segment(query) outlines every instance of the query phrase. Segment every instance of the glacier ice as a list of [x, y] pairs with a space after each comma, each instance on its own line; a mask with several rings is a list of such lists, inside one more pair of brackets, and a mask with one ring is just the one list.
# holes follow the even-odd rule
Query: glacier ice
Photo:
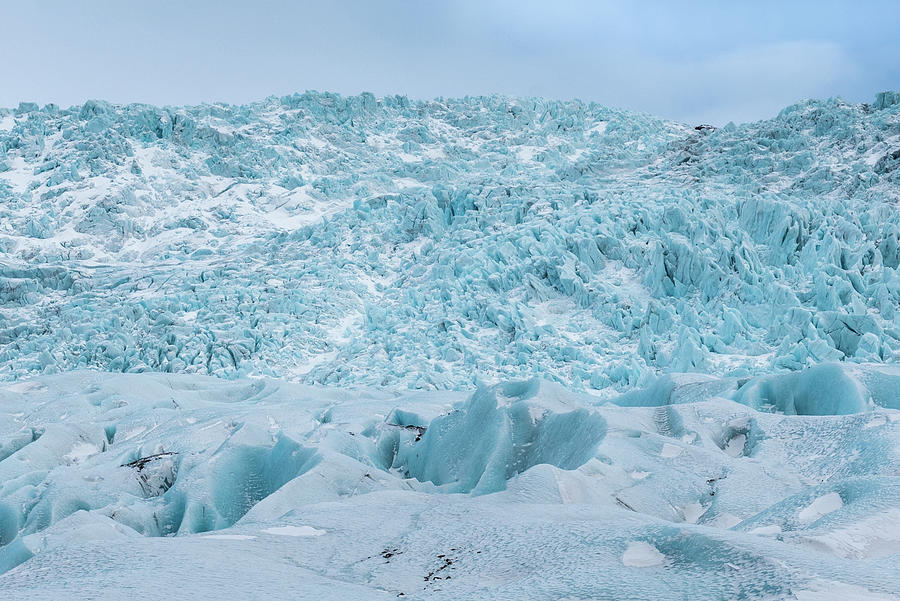
[[900, 218], [900, 94], [886, 91], [869, 104], [811, 100], [786, 108], [774, 119], [724, 128], [696, 127], [576, 101], [484, 97], [425, 101], [309, 92], [238, 106], [157, 107], [92, 101], [68, 109], [24, 103], [0, 115], [0, 592], [13, 599], [85, 599], [173, 593], [189, 598], [442, 599], [900, 599], [900, 366]]
[[897, 351], [900, 245], [898, 218], [900, 106], [888, 92], [869, 105], [813, 100], [786, 108], [775, 119], [717, 129], [692, 127], [591, 104], [497, 97], [411, 101], [405, 98], [306, 93], [240, 106], [218, 104], [173, 108], [91, 102], [68, 109], [24, 105], [6, 115], [10, 128], [0, 130], [4, 169], [0, 175], [0, 379], [81, 368], [283, 378], [307, 383], [471, 390], [479, 380], [540, 377], [612, 396], [671, 372], [699, 372], [722, 376], [752, 376], [807, 367], [829, 361], [893, 363]]

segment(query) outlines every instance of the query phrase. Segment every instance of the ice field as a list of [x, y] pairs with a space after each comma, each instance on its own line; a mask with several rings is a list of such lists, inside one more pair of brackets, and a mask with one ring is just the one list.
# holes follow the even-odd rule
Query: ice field
[[897, 560], [900, 538], [900, 368], [869, 364], [843, 368], [833, 365], [745, 382], [694, 376], [666, 377], [655, 388], [608, 402], [540, 380], [485, 386], [473, 392], [394, 392], [311, 387], [274, 380], [224, 380], [194, 375], [73, 372], [7, 385], [0, 398], [0, 589], [11, 599], [121, 599], [174, 589], [177, 598], [214, 599], [675, 599], [896, 599], [900, 588]]
[[490, 97], [427, 101], [309, 93], [238, 106], [153, 107], [92, 102], [71, 109], [25, 104], [0, 114], [0, 599], [488, 599], [576, 601], [611, 599], [900, 600], [900, 93], [885, 92], [868, 104], [813, 100], [786, 108], [772, 120], [713, 128], [576, 102]]

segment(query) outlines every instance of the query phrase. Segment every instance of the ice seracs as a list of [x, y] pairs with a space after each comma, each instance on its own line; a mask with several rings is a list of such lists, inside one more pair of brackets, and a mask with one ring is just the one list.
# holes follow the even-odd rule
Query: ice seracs
[[431, 101], [306, 93], [240, 106], [222, 104], [169, 108], [92, 101], [69, 109], [31, 106], [2, 114], [0, 144], [0, 379], [82, 368], [284, 378], [308, 383], [470, 390], [477, 382], [538, 376], [609, 397], [649, 384], [662, 373], [690, 372], [739, 377], [788, 372], [830, 361], [895, 362], [900, 253], [898, 217], [900, 107], [887, 92], [868, 105], [833, 100], [800, 102], [767, 121], [710, 130], [585, 103], [494, 97]]

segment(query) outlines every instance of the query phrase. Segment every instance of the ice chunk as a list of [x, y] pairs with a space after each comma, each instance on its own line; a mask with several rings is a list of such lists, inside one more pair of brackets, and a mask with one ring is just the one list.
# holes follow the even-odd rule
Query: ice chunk
[[674, 458], [679, 456], [683, 453], [683, 448], [677, 445], [674, 445], [670, 443], [664, 443], [660, 451], [660, 456], [664, 458]]
[[843, 507], [843, 501], [839, 493], [833, 492], [817, 498], [808, 506], [802, 509], [798, 514], [798, 519], [802, 522], [814, 522], [822, 517]]
[[627, 567], [635, 567], [642, 568], [662, 566], [666, 564], [666, 557], [655, 547], [649, 543], [642, 541], [633, 541], [628, 543], [627, 547], [621, 558], [622, 564]]
[[836, 364], [829, 364], [814, 367], [799, 373], [762, 377], [749, 382], [741, 388], [736, 397], [739, 401], [755, 407], [771, 406], [780, 411], [802, 415], [826, 415], [855, 413], [869, 409], [868, 397], [865, 387], [849, 372]]
[[[453, 491], [487, 493], [502, 490], [509, 478], [537, 464], [548, 463], [564, 469], [575, 469], [589, 460], [605, 434], [605, 421], [597, 414], [582, 407], [562, 414], [552, 411], [534, 411], [534, 403], [557, 410], [553, 388], [537, 381], [478, 389], [466, 403], [430, 423], [420, 441], [400, 448], [392, 465], [420, 480], [432, 482], [439, 486], [447, 485]], [[513, 402], [498, 404], [498, 392]]]

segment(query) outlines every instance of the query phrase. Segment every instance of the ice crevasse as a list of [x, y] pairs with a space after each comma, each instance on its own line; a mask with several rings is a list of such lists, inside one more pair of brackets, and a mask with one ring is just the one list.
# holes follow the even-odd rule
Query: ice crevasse
[[501, 97], [434, 100], [306, 93], [240, 106], [218, 104], [167, 108], [93, 101], [71, 109], [25, 104], [0, 115], [0, 377], [7, 380], [80, 368], [282, 378], [307, 383], [425, 389], [471, 389], [478, 381], [538, 377], [611, 396], [648, 384], [661, 374], [681, 371], [740, 377], [796, 370], [829, 361], [892, 363], [897, 349], [900, 245], [897, 209], [900, 119], [896, 93], [883, 93], [871, 104], [811, 100], [785, 109], [773, 119], [743, 125], [701, 129], [593, 104]]

